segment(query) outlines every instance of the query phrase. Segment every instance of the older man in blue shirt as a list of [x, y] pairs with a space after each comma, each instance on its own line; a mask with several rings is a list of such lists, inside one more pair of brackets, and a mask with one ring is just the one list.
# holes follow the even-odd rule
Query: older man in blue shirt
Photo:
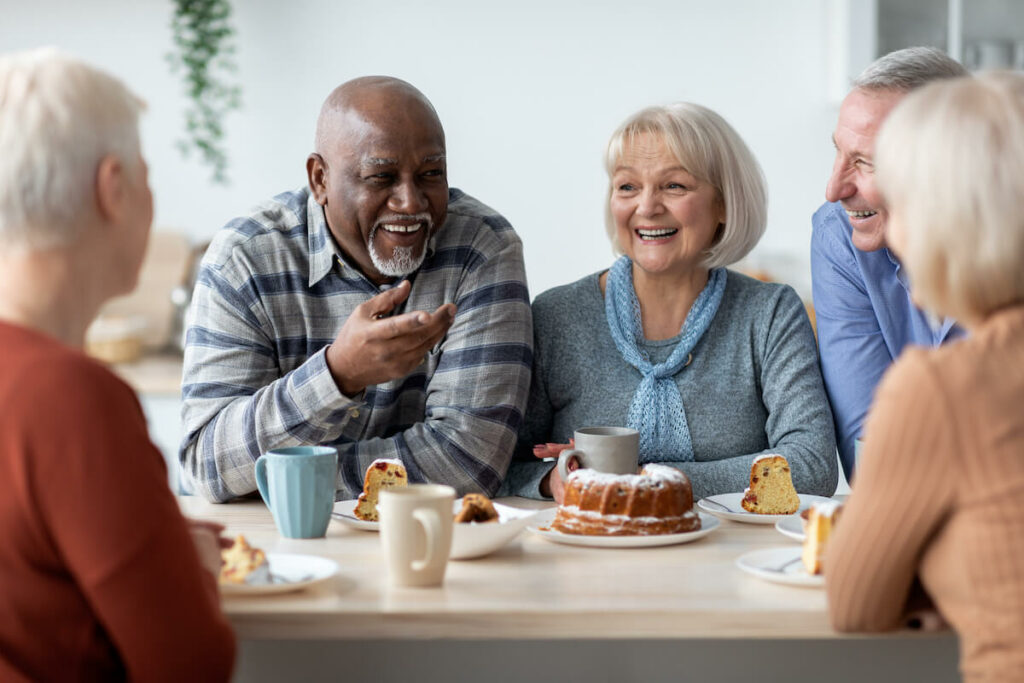
[[827, 202], [814, 214], [811, 253], [813, 286], [822, 370], [835, 421], [840, 457], [846, 478], [852, 478], [855, 468], [855, 448], [876, 386], [887, 368], [908, 344], [935, 346], [963, 334], [952, 320], [932, 320], [912, 302], [905, 271], [886, 245], [885, 229], [888, 216], [874, 181], [873, 150], [875, 137], [886, 116], [909, 91], [934, 80], [968, 75], [961, 65], [934, 48], [907, 48], [881, 57], [859, 76], [841, 106], [833, 140], [837, 153], [826, 190]]

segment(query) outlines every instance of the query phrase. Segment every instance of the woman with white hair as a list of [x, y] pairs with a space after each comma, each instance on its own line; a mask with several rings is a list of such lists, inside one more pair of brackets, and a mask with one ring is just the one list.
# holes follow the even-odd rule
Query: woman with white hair
[[549, 463], [529, 461], [530, 452], [538, 458], [554, 455], [583, 426], [628, 426], [640, 431], [640, 461], [669, 464], [687, 473], [696, 498], [747, 488], [752, 461], [761, 453], [780, 453], [788, 459], [796, 489], [809, 494], [832, 495], [838, 481], [834, 429], [818, 365], [814, 336], [802, 302], [788, 285], [764, 283], [725, 269], [753, 249], [765, 230], [767, 197], [761, 169], [742, 139], [722, 117], [701, 105], [683, 103], [644, 109], [631, 116], [614, 132], [605, 154], [609, 183], [606, 220], [608, 236], [620, 258], [607, 270], [541, 294], [534, 302], [535, 355], [531, 393], [520, 438], [520, 457], [510, 469], [509, 488], [520, 495], [561, 497], [563, 481]]
[[131, 388], [81, 352], [87, 327], [105, 300], [135, 287], [153, 216], [152, 197], [139, 147], [138, 120], [141, 103], [119, 80], [50, 49], [0, 57], [0, 306], [0, 546], [0, 680], [228, 680], [234, 661], [234, 636], [220, 610], [216, 578], [220, 559], [219, 526], [184, 520], [169, 489], [164, 461], [149, 439], [144, 416]]
[[908, 272], [915, 301], [930, 314], [952, 316], [969, 328], [968, 338], [939, 349], [906, 351], [886, 374], [869, 415], [856, 482], [825, 559], [830, 616], [838, 631], [878, 631], [898, 628], [907, 622], [908, 604], [922, 597], [913, 588], [916, 578], [940, 614], [954, 626], [961, 639], [961, 670], [967, 681], [1024, 681], [1024, 508], [1024, 218], [1020, 206], [1024, 191], [1024, 75], [1003, 73], [936, 83], [911, 94], [891, 113], [878, 138], [875, 155], [878, 180], [890, 212], [887, 240]]

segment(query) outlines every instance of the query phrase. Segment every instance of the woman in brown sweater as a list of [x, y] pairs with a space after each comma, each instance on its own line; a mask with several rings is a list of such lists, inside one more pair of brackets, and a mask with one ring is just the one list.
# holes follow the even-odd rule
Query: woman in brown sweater
[[138, 117], [141, 103], [115, 78], [53, 51], [43, 50], [0, 58], [0, 317], [0, 674], [0, 681], [141, 680], [145, 681], [228, 681], [234, 662], [234, 636], [220, 609], [215, 573], [219, 568], [218, 528], [184, 520], [169, 489], [164, 461], [149, 439], [140, 405], [130, 387], [81, 352], [86, 329], [104, 301], [135, 286], [153, 216], [152, 198], [139, 148]]
[[965, 340], [936, 350], [907, 350], [882, 381], [868, 420], [865, 444], [847, 507], [828, 550], [826, 572], [830, 615], [836, 630], [873, 632], [903, 626], [916, 578], [936, 609], [957, 631], [961, 640], [961, 669], [966, 681], [1024, 681], [1024, 458], [1024, 165], [1024, 76], [1005, 73], [939, 82], [907, 96], [889, 117], [879, 137], [876, 150], [878, 180], [890, 208], [888, 243], [908, 272], [916, 302], [931, 313], [953, 316], [971, 331]]

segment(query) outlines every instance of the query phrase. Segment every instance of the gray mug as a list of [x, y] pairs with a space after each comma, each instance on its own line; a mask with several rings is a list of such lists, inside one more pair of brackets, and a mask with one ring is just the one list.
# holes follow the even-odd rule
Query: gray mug
[[585, 427], [574, 431], [574, 448], [564, 450], [560, 453], [557, 464], [559, 475], [564, 482], [569, 476], [568, 464], [574, 458], [578, 460], [582, 468], [617, 474], [636, 474], [638, 470], [638, 457], [639, 433], [635, 429], [620, 427]]

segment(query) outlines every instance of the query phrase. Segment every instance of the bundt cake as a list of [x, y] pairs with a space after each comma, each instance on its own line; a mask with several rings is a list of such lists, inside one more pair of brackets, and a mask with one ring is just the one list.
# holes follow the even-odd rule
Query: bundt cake
[[367, 521], [379, 521], [377, 506], [379, 492], [381, 488], [408, 486], [407, 472], [400, 460], [390, 459], [379, 459], [372, 462], [365, 475], [364, 488], [358, 499], [353, 513], [357, 518]]
[[741, 504], [744, 510], [757, 514], [785, 515], [795, 513], [799, 508], [800, 500], [792, 482], [788, 461], [782, 455], [766, 454], [754, 459], [751, 468], [749, 488], [745, 490]]
[[483, 523], [495, 521], [499, 521], [499, 515], [489, 498], [483, 494], [469, 493], [464, 496], [462, 500], [462, 507], [455, 516], [454, 521], [457, 523]]
[[566, 534], [615, 536], [672, 534], [698, 530], [701, 525], [700, 517], [693, 511], [692, 485], [686, 475], [678, 469], [663, 465], [647, 464], [639, 474], [616, 475], [587, 469], [575, 470], [566, 481], [563, 503], [557, 510], [551, 528]]
[[265, 584], [271, 582], [271, 576], [265, 554], [261, 549], [250, 546], [243, 535], [238, 535], [230, 548], [221, 551], [222, 562], [219, 578], [219, 583], [234, 584]]
[[831, 535], [839, 518], [842, 505], [839, 501], [830, 501], [822, 503], [815, 503], [810, 509], [802, 555], [802, 561], [809, 574], [821, 574], [823, 570], [823, 558], [827, 542]]

